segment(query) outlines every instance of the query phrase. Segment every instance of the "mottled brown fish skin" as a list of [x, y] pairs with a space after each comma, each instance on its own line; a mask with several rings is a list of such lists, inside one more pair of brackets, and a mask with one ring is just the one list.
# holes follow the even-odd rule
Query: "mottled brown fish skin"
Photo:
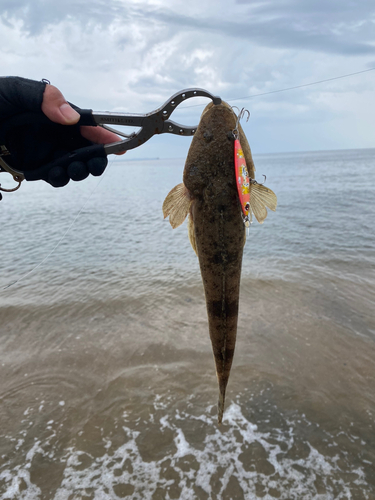
[[[218, 408], [218, 419], [220, 424], [223, 415], [225, 392], [228, 381], [235, 348], [239, 302], [240, 280], [245, 231], [236, 185], [234, 161], [234, 141], [232, 132], [236, 124], [236, 118], [232, 110], [224, 104], [208, 106], [203, 114], [191, 145], [185, 166], [183, 180], [193, 200], [190, 207], [190, 216], [193, 220], [197, 250], [206, 299], [210, 335], [216, 367], [220, 393]], [[241, 130], [241, 143], [244, 136]]]

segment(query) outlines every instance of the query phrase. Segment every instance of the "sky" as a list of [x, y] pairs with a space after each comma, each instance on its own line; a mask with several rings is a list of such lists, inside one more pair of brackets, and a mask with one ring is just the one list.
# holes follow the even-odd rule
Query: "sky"
[[[60, 89], [68, 100], [81, 107], [102, 111], [146, 113], [158, 108], [173, 94], [185, 88], [200, 87], [218, 95], [231, 104], [248, 109], [252, 117], [243, 126], [254, 154], [335, 149], [375, 148], [375, 71], [293, 90], [255, 97], [249, 96], [306, 84], [347, 74], [375, 68], [375, 2], [368, 0], [199, 0], [17, 0], [0, 0], [0, 64], [2, 75], [15, 75], [39, 80], [45, 78]], [[154, 137], [142, 147], [127, 153], [127, 159], [185, 157], [192, 139], [166, 134]], [[194, 98], [176, 110], [170, 119], [189, 125], [196, 125], [207, 99]]]

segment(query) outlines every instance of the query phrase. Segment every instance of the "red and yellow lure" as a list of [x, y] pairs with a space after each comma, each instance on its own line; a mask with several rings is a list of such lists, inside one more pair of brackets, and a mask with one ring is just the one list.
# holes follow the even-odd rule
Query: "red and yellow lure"
[[241, 205], [242, 210], [244, 217], [244, 222], [246, 227], [249, 227], [250, 197], [250, 180], [246, 163], [241, 145], [239, 139], [235, 137], [234, 145], [235, 169], [237, 189]]
[[262, 184], [260, 184], [249, 176], [249, 171], [246, 162], [245, 156], [239, 140], [240, 135], [238, 129], [239, 123], [246, 113], [248, 114], [247, 121], [250, 116], [249, 111], [242, 108], [238, 114], [235, 129], [233, 130], [234, 142], [234, 158], [236, 182], [239, 198], [243, 215], [244, 224], [248, 229], [252, 221], [252, 213], [261, 225], [267, 216], [267, 207], [274, 211], [276, 210], [277, 202], [277, 198], [274, 192]]
[[250, 186], [251, 180], [248, 171], [245, 158], [239, 139], [238, 124], [246, 112], [248, 113], [247, 121], [249, 119], [250, 115], [249, 111], [242, 108], [238, 115], [235, 129], [233, 131], [234, 139], [234, 158], [236, 181], [237, 189], [239, 197], [244, 218], [244, 223], [246, 227], [249, 227], [251, 221], [250, 202]]

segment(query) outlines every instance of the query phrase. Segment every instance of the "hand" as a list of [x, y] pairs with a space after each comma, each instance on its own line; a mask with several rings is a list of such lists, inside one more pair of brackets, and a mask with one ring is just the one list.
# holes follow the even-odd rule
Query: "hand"
[[[42, 104], [41, 108], [43, 112], [51, 121], [64, 125], [73, 125], [77, 123], [80, 117], [80, 116], [69, 104], [65, 99], [62, 93], [54, 85], [47, 84], [44, 91]], [[82, 126], [80, 129], [83, 137], [97, 144], [104, 144], [116, 142], [121, 140], [121, 138], [115, 134], [101, 127], [96, 127]], [[126, 152], [119, 152], [118, 155], [124, 154]]]
[[[90, 175], [99, 176], [104, 172], [108, 161], [103, 145], [122, 140], [117, 135], [99, 126], [78, 126], [80, 116], [76, 108], [69, 104], [59, 90], [45, 81], [40, 82], [18, 77], [0, 77], [0, 145], [4, 145], [10, 154], [6, 158], [8, 165], [23, 174], [26, 180], [44, 180], [55, 187], [65, 186], [70, 180], [81, 181]], [[72, 159], [69, 164], [70, 154], [75, 151], [80, 151]]]

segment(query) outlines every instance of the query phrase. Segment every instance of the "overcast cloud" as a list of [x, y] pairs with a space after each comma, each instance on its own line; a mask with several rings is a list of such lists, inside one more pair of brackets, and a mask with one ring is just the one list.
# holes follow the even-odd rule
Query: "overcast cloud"
[[[187, 87], [203, 87], [227, 100], [299, 85], [375, 67], [375, 5], [368, 1], [276, 0], [257, 2], [246, 0], [186, 1], [174, 0], [106, 0], [79, 1], [67, 0], [0, 0], [0, 41], [2, 49], [0, 60], [3, 75], [18, 75], [36, 79], [47, 78], [61, 90], [69, 100], [80, 106], [102, 110], [147, 112], [159, 106], [173, 93]], [[375, 147], [375, 71], [343, 79], [287, 92], [231, 102], [246, 107], [251, 111], [251, 119], [245, 127], [254, 152], [267, 152], [367, 147]], [[157, 137], [138, 151], [129, 152], [129, 157], [160, 156], [185, 156], [190, 140], [177, 137]], [[175, 119], [191, 124], [197, 123], [202, 107], [177, 110]]]

